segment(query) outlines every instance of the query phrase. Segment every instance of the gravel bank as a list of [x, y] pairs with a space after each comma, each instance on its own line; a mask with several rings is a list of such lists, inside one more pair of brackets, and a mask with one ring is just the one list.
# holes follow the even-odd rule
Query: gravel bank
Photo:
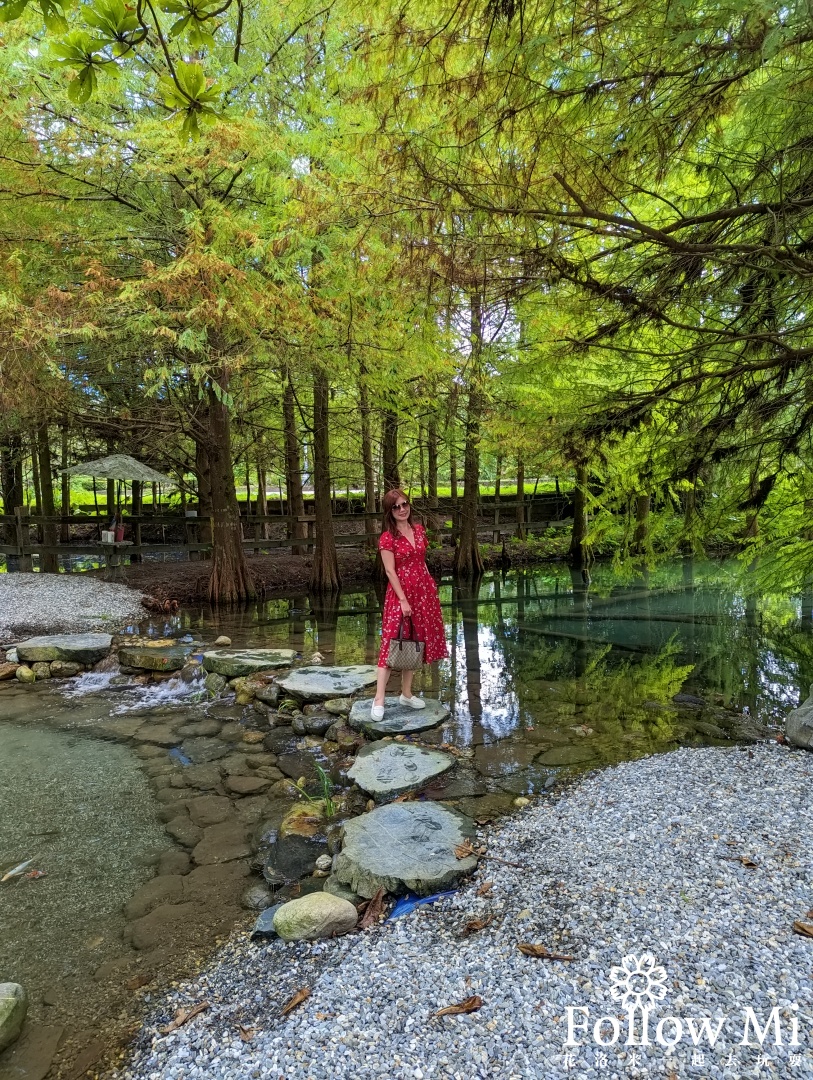
[[[245, 1078], [457, 1078], [782, 1077], [809, 1075], [813, 1065], [813, 941], [791, 932], [813, 903], [812, 756], [771, 743], [749, 748], [686, 749], [613, 767], [585, 778], [557, 799], [543, 802], [489, 832], [488, 853], [523, 865], [521, 870], [491, 860], [456, 897], [363, 934], [311, 945], [251, 944], [244, 933], [232, 940], [212, 967], [168, 996], [142, 1033], [118, 1080], [241, 1080]], [[624, 1009], [611, 995], [611, 972], [628, 954], [640, 958], [650, 952], [665, 971], [637, 980], [654, 992], [666, 991], [650, 1015], [649, 1046], [626, 1046], [626, 1020], [615, 1044], [598, 1046], [591, 1027], [601, 1017], [624, 1017]], [[212, 1008], [166, 1038], [157, 1033], [177, 1008], [207, 998]], [[761, 1047], [752, 1025], [743, 1046], [748, 1007], [763, 1026], [776, 1006], [784, 1044], [777, 1046], [773, 1027]], [[678, 1017], [684, 1036], [672, 1049], [654, 1041], [659, 1018]], [[567, 1055], [567, 1006], [589, 1009], [589, 1025], [574, 1032], [578, 1045]], [[435, 1011], [473, 995], [482, 997], [482, 1009], [467, 1016], [434, 1018]], [[519, 942], [541, 943], [573, 961], [534, 960], [517, 951]], [[285, 1019], [278, 1019], [281, 1002], [305, 984], [312, 996]], [[722, 1019], [722, 1029], [712, 1049], [699, 1026], [705, 1017]], [[467, 919], [494, 916], [492, 924], [468, 936], [462, 932]], [[661, 1027], [662, 1042], [673, 1041], [678, 1027], [671, 1021]], [[799, 1017], [799, 1046], [789, 1045], [792, 1017]], [[494, 882], [488, 895], [477, 897], [477, 890], [487, 879]], [[614, 1033], [608, 1020], [598, 1034], [609, 1041]], [[691, 1017], [701, 1042], [694, 1047], [688, 1022]], [[256, 1031], [244, 1042], [237, 1024]], [[585, 1024], [585, 1011], [572, 1014], [577, 1025]]]
[[129, 621], [146, 618], [146, 614], [140, 603], [140, 595], [124, 585], [104, 582], [84, 575], [25, 573], [0, 574], [0, 643], [12, 641], [31, 634], [108, 630], [112, 632], [120, 629]]

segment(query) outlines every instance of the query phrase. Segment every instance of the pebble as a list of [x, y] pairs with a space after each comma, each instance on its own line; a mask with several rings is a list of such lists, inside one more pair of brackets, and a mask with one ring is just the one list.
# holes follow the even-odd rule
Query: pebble
[[[481, 836], [492, 858], [454, 896], [362, 933], [307, 944], [252, 944], [238, 932], [208, 967], [165, 997], [140, 1034], [116, 1080], [148, 1080], [178, 1075], [190, 1080], [340, 1077], [348, 1080], [499, 1077], [504, 1080], [690, 1076], [770, 1078], [805, 1074], [813, 1063], [813, 982], [808, 978], [813, 942], [791, 932], [810, 907], [809, 872], [813, 857], [813, 813], [809, 796], [813, 757], [771, 742], [748, 748], [689, 748], [623, 764], [587, 775], [556, 797], [531, 805]], [[716, 1046], [694, 1047], [687, 1032], [675, 1048], [626, 1046], [624, 1031], [616, 1044], [602, 1047], [591, 1036], [594, 1021], [623, 1011], [610, 990], [618, 990], [622, 958], [650, 955], [663, 970], [665, 998], [654, 1005], [650, 1028], [662, 1017], [725, 1018]], [[741, 1045], [747, 1006], [763, 1025], [775, 1006], [783, 1026], [783, 1044]], [[158, 1031], [179, 1009], [206, 998], [214, 1007], [166, 1038]], [[589, 1009], [590, 1025], [578, 1034], [581, 1045], [567, 1049], [567, 1006]], [[483, 1006], [472, 1014], [437, 1018], [435, 1012], [477, 994]], [[573, 960], [535, 959], [519, 952], [518, 943], [538, 943]], [[280, 1019], [283, 1004], [303, 985], [311, 990], [307, 1001]], [[800, 1017], [800, 1046], [789, 1045], [790, 1019]], [[466, 921], [494, 916], [483, 929], [464, 935]], [[237, 1024], [256, 1030], [243, 1042]]]
[[109, 632], [133, 620], [143, 619], [146, 615], [140, 603], [140, 594], [124, 585], [104, 582], [84, 574], [0, 573], [0, 642], [14, 640], [24, 635], [40, 633], [65, 633], [104, 630]]

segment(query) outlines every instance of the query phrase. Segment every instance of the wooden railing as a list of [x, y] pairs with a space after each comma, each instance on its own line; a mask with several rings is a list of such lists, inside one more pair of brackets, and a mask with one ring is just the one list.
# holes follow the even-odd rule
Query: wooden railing
[[[0, 555], [16, 557], [18, 569], [31, 569], [31, 557], [49, 554], [103, 556], [110, 546], [101, 543], [101, 533], [110, 520], [110, 514], [80, 514], [45, 516], [31, 511], [31, 507], [18, 507], [13, 515], [0, 514]], [[127, 553], [138, 561], [146, 554], [174, 552], [200, 558], [211, 550], [211, 545], [201, 540], [202, 531], [212, 524], [206, 519], [163, 513], [142, 515], [124, 514], [125, 538], [133, 542]], [[299, 538], [284, 537], [264, 538], [265, 525], [285, 526], [287, 532], [291, 531], [292, 517], [278, 514], [251, 514], [242, 516], [245, 548], [257, 552], [296, 548], [312, 554], [316, 540], [315, 517], [310, 513], [295, 519], [304, 526], [305, 535]], [[569, 496], [554, 498], [548, 495], [542, 499], [526, 498], [523, 504], [525, 520], [521, 528], [531, 533], [566, 524], [565, 514], [572, 508]], [[516, 516], [518, 501], [502, 501], [481, 507], [478, 534], [490, 534], [495, 544], [518, 530]], [[358, 531], [334, 533], [337, 546], [372, 546], [379, 536], [381, 513], [358, 512], [333, 515], [334, 524], [352, 522], [363, 527]], [[442, 540], [456, 537], [460, 527], [460, 509], [446, 502], [435, 508], [415, 506], [418, 512], [427, 515], [433, 534]], [[31, 537], [32, 528], [39, 530], [46, 526], [53, 526], [69, 539], [55, 544], [45, 544]], [[70, 539], [70, 530], [83, 526], [96, 534], [91, 538]], [[161, 529], [161, 540], [142, 540], [142, 532]], [[184, 540], [164, 538], [167, 527], [180, 532]]]

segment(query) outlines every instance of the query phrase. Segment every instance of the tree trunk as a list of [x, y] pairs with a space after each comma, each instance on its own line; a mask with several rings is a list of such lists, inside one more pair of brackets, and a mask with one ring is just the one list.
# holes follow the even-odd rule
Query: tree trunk
[[[40, 505], [42, 514], [47, 517], [55, 517], [56, 513], [49, 439], [47, 422], [39, 426], [36, 431], [41, 497]], [[40, 571], [47, 573], [59, 573], [59, 560], [57, 552], [42, 554], [40, 560]], [[58, 528], [55, 523], [44, 525], [42, 530], [43, 542], [46, 546], [55, 547], [58, 540]]]
[[208, 453], [211, 497], [212, 543], [212, 566], [209, 587], [209, 600], [214, 606], [254, 599], [256, 594], [252, 577], [247, 565], [242, 540], [242, 528], [235, 488], [231, 452], [231, 434], [228, 408], [221, 399], [228, 388], [228, 372], [221, 364], [213, 377], [219, 388], [219, 393], [215, 393], [215, 381], [210, 381], [207, 387], [209, 422]]
[[438, 504], [438, 444], [437, 421], [433, 415], [428, 424], [428, 499], [430, 508], [437, 508]]
[[[759, 506], [748, 509], [744, 534], [745, 539], [757, 538], [759, 531]], [[749, 485], [749, 498], [752, 499], [758, 494], [759, 488], [759, 467], [758, 465], [750, 472]]]
[[[62, 516], [69, 516], [71, 512], [70, 492], [71, 488], [71, 478], [65, 471], [68, 466], [68, 455], [69, 449], [68, 428], [67, 424], [62, 424], [60, 430], [60, 449], [61, 485], [60, 511]], [[61, 526], [60, 539], [61, 543], [68, 543], [70, 538], [69, 530], [70, 526], [66, 523]]]
[[[375, 473], [371, 432], [369, 397], [365, 380], [366, 374], [366, 369], [363, 364], [360, 369], [359, 390], [359, 395], [361, 419], [361, 441], [365, 495], [365, 515], [374, 515], [377, 511], [376, 500]], [[373, 520], [369, 516], [365, 518], [365, 532], [369, 534], [366, 539], [365, 546], [372, 551], [377, 550], [377, 541], [374, 535]]]
[[[198, 539], [201, 544], [212, 545], [212, 531], [211, 527], [212, 515], [211, 476], [208, 448], [209, 415], [207, 409], [198, 417], [199, 423], [205, 424], [205, 428], [202, 433], [196, 435], [196, 444], [195, 470], [198, 486]], [[197, 560], [205, 560], [211, 557], [209, 553], [201, 551], [195, 554]]]
[[457, 576], [469, 579], [477, 579], [482, 575], [484, 568], [479, 546], [477, 531], [479, 491], [479, 464], [480, 418], [482, 407], [481, 375], [480, 366], [482, 351], [482, 311], [479, 294], [473, 294], [471, 301], [471, 353], [470, 357], [464, 464], [464, 490], [461, 511], [461, 524], [459, 541], [455, 555], [454, 569]]
[[579, 462], [576, 467], [576, 481], [574, 493], [574, 516], [568, 560], [572, 568], [581, 569], [588, 565], [588, 558], [586, 546], [587, 527], [587, 466]]
[[400, 487], [401, 482], [399, 470], [398, 449], [398, 414], [386, 408], [383, 416], [382, 453], [383, 488], [385, 492], [391, 489]]
[[31, 434], [30, 439], [30, 451], [32, 474], [32, 480], [35, 514], [42, 514], [42, 505], [39, 469], [37, 439], [37, 434], [35, 429]]
[[[263, 518], [268, 517], [267, 486], [267, 474], [266, 469], [257, 465], [258, 486], [257, 499], [257, 515]], [[269, 539], [269, 522], [263, 521], [256, 531], [256, 536], [261, 539]]]
[[[22, 466], [23, 449], [21, 436], [17, 435], [10, 435], [5, 437], [5, 445], [0, 448], [0, 488], [2, 492], [4, 514], [13, 516], [17, 506], [22, 505], [24, 494], [23, 489]], [[10, 523], [2, 530], [6, 544], [16, 544], [16, 529], [14, 523]]]
[[524, 460], [518, 456], [517, 463], [517, 491], [516, 524], [516, 537], [521, 540], [524, 540], [526, 536], [525, 521], [525, 500], [524, 496], [525, 478]]
[[[133, 534], [132, 538], [134, 545], [130, 558], [130, 563], [142, 563], [142, 557], [140, 549], [142, 541], [142, 528], [140, 520], [135, 520], [133, 526]], [[142, 513], [143, 503], [142, 492], [143, 494], [143, 486], [141, 481], [133, 481], [132, 486], [132, 515], [135, 519], [139, 519]]]
[[649, 521], [651, 498], [649, 494], [639, 494], [636, 498], [636, 525], [632, 547], [633, 554], [644, 555], [649, 552]]
[[[294, 392], [289, 370], [286, 368], [283, 374], [284, 383], [283, 402], [283, 423], [284, 427], [286, 495], [288, 516], [287, 525], [287, 534], [289, 539], [300, 539], [306, 536], [307, 527], [304, 521], [300, 520], [304, 515], [304, 502], [301, 461], [296, 416]], [[292, 554], [305, 555], [305, 546], [294, 544], [291, 548]]]
[[314, 496], [316, 541], [310, 581], [310, 592], [322, 594], [338, 591], [341, 584], [339, 572], [331, 510], [330, 461], [329, 434], [329, 384], [326, 370], [320, 365], [315, 367], [313, 378], [313, 444], [314, 466]]

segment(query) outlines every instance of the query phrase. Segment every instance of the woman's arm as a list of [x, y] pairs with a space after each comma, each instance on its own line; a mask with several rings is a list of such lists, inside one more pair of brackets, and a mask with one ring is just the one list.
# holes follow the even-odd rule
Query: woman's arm
[[391, 550], [383, 549], [380, 552], [383, 565], [388, 579], [400, 603], [403, 616], [410, 616], [412, 612], [411, 606], [406, 598], [395, 570], [395, 558], [394, 554]]

